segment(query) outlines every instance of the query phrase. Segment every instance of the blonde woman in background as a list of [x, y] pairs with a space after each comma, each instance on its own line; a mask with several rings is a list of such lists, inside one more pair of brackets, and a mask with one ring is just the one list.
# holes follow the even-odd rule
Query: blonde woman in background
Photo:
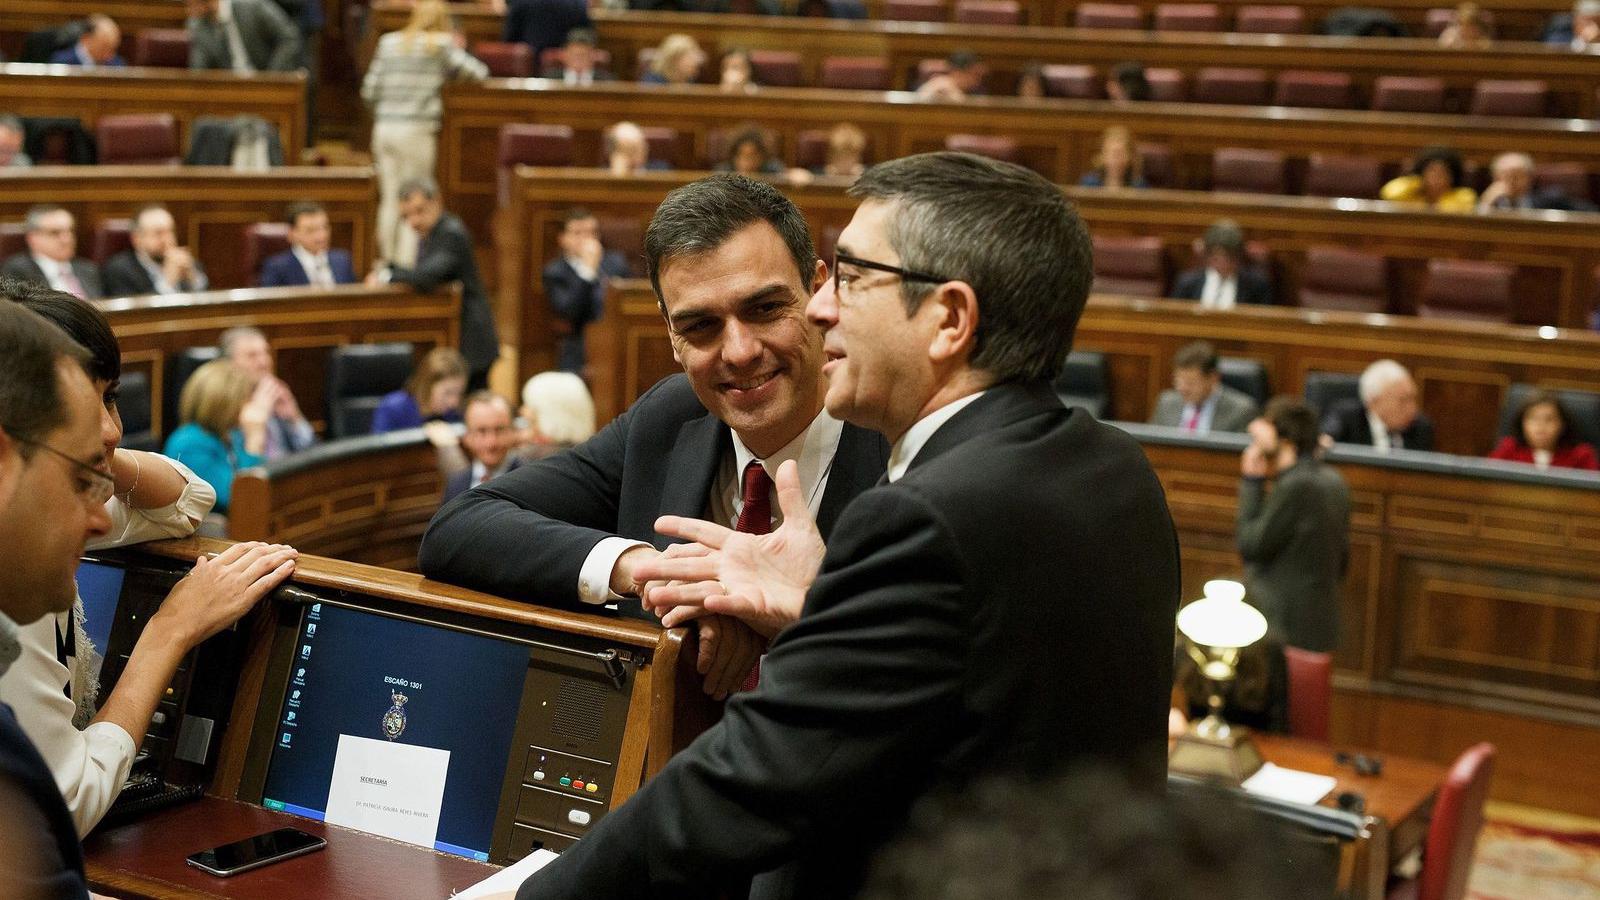
[[696, 83], [708, 58], [693, 37], [686, 34], [674, 33], [664, 38], [656, 50], [648, 72], [640, 79], [642, 83], [679, 85]]
[[182, 424], [167, 440], [163, 454], [182, 463], [213, 488], [216, 495], [215, 514], [228, 513], [233, 477], [238, 470], [263, 465], [271, 407], [267, 400], [256, 396], [254, 379], [230, 360], [218, 359], [202, 365], [189, 377], [180, 394], [179, 411]]
[[404, 29], [381, 36], [360, 91], [374, 118], [371, 148], [379, 179], [378, 242], [381, 258], [408, 267], [415, 261], [416, 235], [400, 223], [398, 187], [409, 179], [434, 176], [438, 132], [442, 115], [441, 88], [449, 80], [482, 80], [488, 76], [487, 67], [464, 50], [443, 0], [418, 0]]

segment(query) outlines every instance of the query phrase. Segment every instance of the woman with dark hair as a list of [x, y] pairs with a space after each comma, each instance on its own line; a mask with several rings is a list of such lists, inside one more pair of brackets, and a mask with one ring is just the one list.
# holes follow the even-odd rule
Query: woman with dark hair
[[759, 87], [755, 75], [752, 57], [749, 51], [742, 48], [732, 48], [721, 57], [719, 87], [723, 93], [752, 93]]
[[1594, 446], [1578, 440], [1572, 433], [1566, 412], [1555, 395], [1544, 391], [1535, 391], [1519, 406], [1514, 422], [1513, 433], [1503, 438], [1490, 454], [1492, 459], [1529, 463], [1542, 468], [1556, 467], [1595, 470], [1600, 467]]
[[777, 175], [786, 172], [783, 163], [774, 156], [762, 131], [756, 128], [748, 128], [735, 135], [729, 143], [726, 160], [718, 166], [718, 171], [729, 171], [746, 175]]
[[1153, 89], [1147, 77], [1145, 67], [1137, 61], [1123, 61], [1113, 66], [1106, 84], [1107, 99], [1119, 104], [1148, 101], [1153, 98]]
[[1395, 178], [1384, 185], [1380, 194], [1381, 199], [1389, 201], [1424, 204], [1437, 211], [1467, 213], [1475, 211], [1477, 200], [1476, 192], [1465, 184], [1465, 168], [1460, 154], [1452, 148], [1438, 145], [1424, 148], [1416, 155], [1409, 174]]

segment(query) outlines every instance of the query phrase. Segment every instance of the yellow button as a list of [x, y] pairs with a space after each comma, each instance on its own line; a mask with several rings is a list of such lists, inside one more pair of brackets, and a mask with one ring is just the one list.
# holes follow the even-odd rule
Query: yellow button
[[598, 784], [591, 782], [586, 784], [585, 788], [588, 792], [592, 793], [597, 792], [598, 788]]

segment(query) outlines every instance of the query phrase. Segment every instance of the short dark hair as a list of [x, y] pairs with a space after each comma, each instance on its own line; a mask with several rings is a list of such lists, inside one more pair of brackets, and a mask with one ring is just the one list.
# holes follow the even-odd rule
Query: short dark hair
[[[851, 197], [893, 204], [886, 237], [905, 268], [969, 283], [979, 299], [981, 311], [971, 365], [988, 373], [997, 382], [1051, 379], [1061, 370], [1089, 292], [1093, 272], [1089, 233], [1072, 203], [1048, 179], [1020, 166], [965, 153], [939, 152], [911, 156], [869, 167], [848, 191]], [[903, 278], [900, 289], [908, 311], [914, 311], [936, 285]]]
[[1203, 234], [1202, 243], [1204, 250], [1208, 253], [1218, 251], [1224, 252], [1236, 258], [1242, 258], [1245, 250], [1245, 238], [1241, 227], [1231, 219], [1221, 219], [1212, 223]]
[[1464, 163], [1459, 152], [1453, 148], [1441, 145], [1432, 145], [1419, 150], [1413, 162], [1411, 173], [1419, 177], [1430, 163], [1437, 162], [1444, 164], [1449, 171], [1452, 186], [1459, 187], [1464, 183]]
[[1291, 444], [1301, 457], [1309, 457], [1318, 449], [1321, 432], [1316, 415], [1302, 400], [1291, 396], [1283, 395], [1270, 400], [1262, 415], [1275, 429], [1280, 440]]
[[1181, 347], [1174, 355], [1173, 369], [1197, 369], [1207, 376], [1217, 372], [1219, 361], [1218, 354], [1214, 346], [1206, 341], [1195, 341]]
[[741, 130], [732, 137], [728, 144], [727, 157], [730, 164], [735, 160], [741, 147], [748, 144], [753, 145], [760, 151], [765, 159], [770, 159], [773, 153], [761, 128], [750, 127]]
[[1153, 91], [1143, 64], [1137, 61], [1123, 61], [1114, 65], [1110, 71], [1110, 79], [1118, 83], [1126, 94], [1129, 100], [1138, 101], [1147, 101], [1153, 98]]
[[292, 228], [296, 226], [299, 218], [306, 215], [326, 214], [326, 209], [321, 203], [314, 201], [302, 200], [291, 203], [286, 209], [284, 221]]
[[663, 313], [666, 309], [660, 283], [660, 271], [667, 262], [679, 257], [701, 255], [715, 250], [740, 230], [757, 222], [766, 222], [778, 232], [796, 266], [801, 285], [809, 292], [817, 258], [806, 221], [796, 206], [774, 186], [736, 173], [718, 173], [676, 188], [667, 195], [654, 214], [643, 237], [647, 272]]
[[403, 201], [414, 195], [419, 194], [430, 200], [437, 199], [440, 194], [438, 185], [433, 178], [426, 176], [419, 176], [404, 180], [399, 185], [396, 196], [398, 200]]
[[27, 442], [40, 442], [66, 420], [66, 407], [63, 401], [58, 367], [63, 358], [81, 366], [87, 363], [88, 354], [44, 318], [14, 302], [0, 300], [0, 428], [19, 443], [18, 450], [23, 459], [31, 458], [34, 447]]
[[569, 30], [565, 36], [565, 43], [570, 44], [576, 43], [593, 47], [597, 45], [597, 32], [593, 29], [585, 27], [576, 27]]
[[1525, 447], [1528, 443], [1523, 423], [1529, 412], [1538, 405], [1551, 404], [1556, 411], [1561, 423], [1561, 430], [1557, 438], [1557, 445], [1564, 447], [1577, 443], [1577, 438], [1571, 427], [1571, 417], [1557, 394], [1544, 390], [1535, 390], [1528, 394], [1516, 409], [1512, 423], [1511, 434], [1518, 444]]
[[580, 206], [575, 206], [569, 208], [564, 214], [562, 219], [563, 229], [567, 225], [574, 222], [595, 219], [596, 217], [592, 211], [586, 207]]
[[952, 70], [963, 70], [976, 65], [981, 61], [973, 51], [966, 49], [955, 49], [946, 57], [946, 64]]
[[87, 352], [86, 371], [92, 380], [103, 380], [115, 384], [121, 376], [121, 355], [119, 345], [108, 320], [95, 306], [72, 295], [35, 282], [0, 276], [0, 296], [8, 298], [46, 319]]

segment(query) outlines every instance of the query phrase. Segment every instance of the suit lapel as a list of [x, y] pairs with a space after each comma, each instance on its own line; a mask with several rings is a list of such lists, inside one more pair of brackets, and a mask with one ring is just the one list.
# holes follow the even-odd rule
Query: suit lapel
[[817, 517], [817, 527], [825, 539], [845, 507], [859, 494], [880, 483], [885, 476], [888, 458], [888, 443], [878, 433], [846, 423], [843, 427]]
[[665, 468], [659, 514], [705, 518], [711, 485], [725, 453], [732, 446], [727, 426], [708, 412], [703, 416], [684, 423], [679, 430]]

